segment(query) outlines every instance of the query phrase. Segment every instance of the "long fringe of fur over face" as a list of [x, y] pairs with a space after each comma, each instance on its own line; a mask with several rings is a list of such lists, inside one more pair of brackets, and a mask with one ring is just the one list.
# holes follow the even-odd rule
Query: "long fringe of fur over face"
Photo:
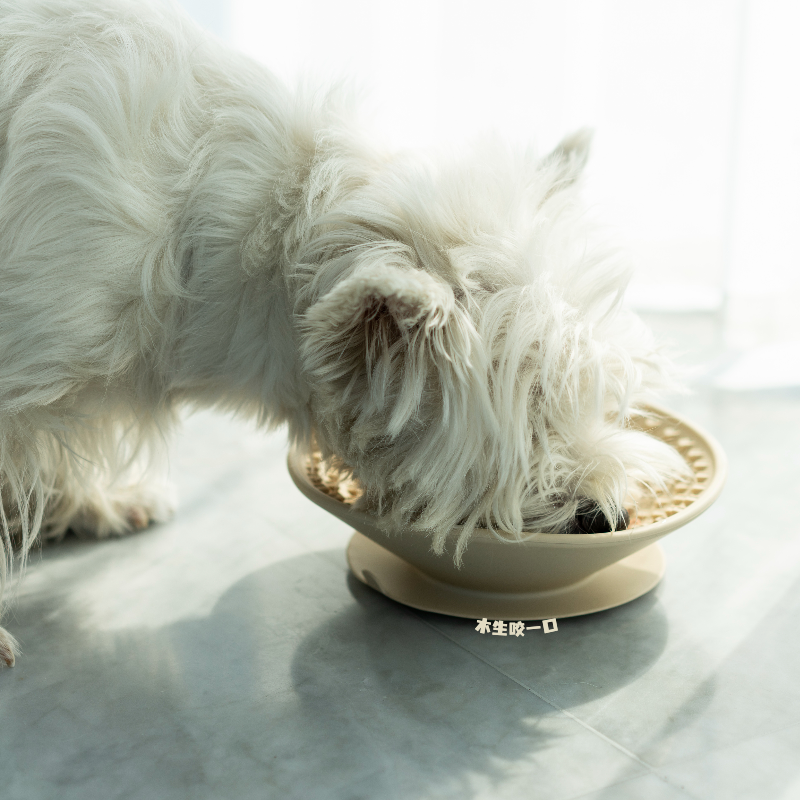
[[509, 153], [493, 142], [476, 152], [470, 164], [396, 164], [317, 223], [325, 229], [300, 252], [298, 307], [304, 313], [302, 354], [310, 375], [317, 437], [324, 453], [352, 472], [367, 488], [360, 505], [386, 516], [389, 527], [411, 527], [431, 533], [434, 551], [441, 552], [450, 529], [462, 525], [454, 556], [458, 562], [473, 530], [480, 526], [519, 541], [530, 531], [559, 532], [574, 518], [578, 507], [591, 499], [611, 521], [619, 518], [624, 502], [682, 472], [682, 461], [672, 449], [628, 427], [628, 418], [671, 382], [669, 365], [638, 318], [620, 307], [629, 269], [616, 253], [592, 242], [592, 230], [579, 203], [575, 184], [583, 161], [584, 140], [580, 136], [544, 162], [528, 153]]
[[578, 201], [576, 184], [588, 150], [588, 137], [580, 132], [543, 159], [490, 141], [459, 160], [385, 153], [373, 149], [357, 135], [341, 93], [291, 92], [265, 69], [214, 41], [173, 7], [122, 0], [0, 0], [0, 480], [3, 514], [0, 582], [9, 583], [13, 540], [20, 540], [22, 561], [41, 531], [57, 535], [71, 525], [101, 534], [125, 531], [139, 518], [160, 516], [167, 503], [144, 467], [167, 438], [180, 404], [217, 406], [271, 425], [287, 424], [293, 442], [315, 445], [365, 484], [363, 504], [392, 523], [426, 531], [439, 553], [452, 526], [462, 524], [456, 561], [477, 525], [516, 539], [533, 529], [559, 531], [588, 498], [615, 520], [626, 497], [682, 471], [675, 452], [627, 426], [631, 414], [667, 381], [668, 367], [637, 318], [619, 308], [628, 273], [616, 255], [598, 245]]

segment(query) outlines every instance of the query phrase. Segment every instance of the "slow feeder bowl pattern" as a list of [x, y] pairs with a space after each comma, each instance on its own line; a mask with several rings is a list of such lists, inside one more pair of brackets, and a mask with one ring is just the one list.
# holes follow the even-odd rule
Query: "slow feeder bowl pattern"
[[723, 451], [711, 436], [673, 412], [654, 407], [643, 416], [632, 419], [632, 426], [646, 431], [676, 448], [692, 468], [692, 478], [669, 486], [669, 491], [646, 499], [636, 508], [629, 507], [631, 522], [628, 530], [596, 534], [557, 534], [531, 533], [524, 542], [505, 541], [485, 530], [476, 530], [469, 542], [460, 570], [454, 564], [452, 555], [458, 527], [449, 535], [446, 552], [439, 557], [430, 550], [430, 539], [418, 532], [384, 530], [373, 515], [351, 508], [361, 492], [357, 482], [345, 480], [319, 460], [319, 455], [291, 451], [288, 468], [297, 486], [308, 498], [356, 529], [348, 547], [348, 563], [358, 579], [391, 598], [414, 608], [462, 617], [529, 620], [573, 616], [607, 609], [637, 598], [655, 586], [664, 574], [664, 557], [657, 540], [698, 516], [716, 500], [724, 483], [726, 464]]

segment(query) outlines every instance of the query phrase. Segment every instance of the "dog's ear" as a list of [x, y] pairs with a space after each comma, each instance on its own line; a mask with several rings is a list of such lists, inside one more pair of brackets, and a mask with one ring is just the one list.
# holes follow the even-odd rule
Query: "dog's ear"
[[305, 327], [322, 335], [333, 330], [339, 332], [370, 322], [392, 321], [401, 332], [408, 332], [423, 322], [427, 329], [440, 328], [454, 307], [453, 291], [441, 281], [418, 269], [381, 264], [372, 266], [366, 265], [358, 267], [351, 276], [341, 281], [306, 312]]
[[544, 169], [551, 173], [552, 186], [548, 193], [547, 197], [575, 183], [580, 177], [588, 160], [593, 132], [590, 128], [582, 128], [563, 139], [551, 153], [543, 158], [540, 163], [540, 169]]
[[308, 309], [301, 323], [301, 355], [307, 378], [314, 391], [315, 399], [329, 424], [349, 430], [352, 444], [366, 447], [371, 439], [397, 436], [405, 424], [413, 419], [422, 401], [429, 370], [436, 367], [436, 361], [444, 359], [452, 366], [455, 360], [448, 353], [446, 327], [455, 310], [455, 299], [452, 289], [442, 281], [420, 270], [379, 263], [361, 265]]

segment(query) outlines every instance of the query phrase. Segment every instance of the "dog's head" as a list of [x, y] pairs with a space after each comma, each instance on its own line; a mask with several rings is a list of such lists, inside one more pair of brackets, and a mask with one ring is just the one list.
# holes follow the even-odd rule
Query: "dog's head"
[[655, 488], [684, 468], [673, 449], [628, 426], [630, 415], [664, 383], [669, 367], [639, 319], [619, 307], [629, 271], [613, 252], [594, 244], [574, 187], [587, 156], [588, 136], [581, 131], [542, 160], [490, 147], [468, 165], [439, 169], [402, 164], [386, 170], [325, 219], [305, 254], [307, 278], [302, 295], [301, 360], [312, 391], [311, 408], [317, 441], [323, 453], [354, 473], [366, 489], [362, 503], [395, 524], [433, 531], [433, 546], [440, 553], [449, 529], [462, 523], [457, 559], [474, 527], [488, 527], [520, 537], [524, 531], [565, 531], [588, 509], [599, 509], [611, 526], [620, 525], [625, 501], [643, 487]]

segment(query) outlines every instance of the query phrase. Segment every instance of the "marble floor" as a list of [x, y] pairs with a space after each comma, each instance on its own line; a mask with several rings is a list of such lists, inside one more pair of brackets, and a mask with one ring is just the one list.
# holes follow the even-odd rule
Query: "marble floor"
[[719, 348], [713, 318], [652, 317], [656, 329], [674, 336], [694, 370], [695, 393], [670, 403], [717, 435], [730, 458], [728, 486], [712, 510], [664, 540], [668, 571], [657, 589], [618, 609], [561, 621], [557, 632], [509, 639], [478, 634], [474, 622], [405, 609], [349, 576], [344, 554], [350, 531], [301, 496], [286, 473], [284, 434], [265, 435], [216, 413], [200, 413], [187, 420], [171, 463], [182, 501], [174, 520], [130, 537], [99, 542], [68, 538], [35, 556], [6, 625], [23, 643], [17, 667], [0, 671], [0, 796], [5, 800], [178, 800], [267, 798], [309, 800], [415, 800], [419, 798], [583, 800], [754, 800], [800, 799], [800, 600], [800, 387], [730, 388], [731, 359]]

